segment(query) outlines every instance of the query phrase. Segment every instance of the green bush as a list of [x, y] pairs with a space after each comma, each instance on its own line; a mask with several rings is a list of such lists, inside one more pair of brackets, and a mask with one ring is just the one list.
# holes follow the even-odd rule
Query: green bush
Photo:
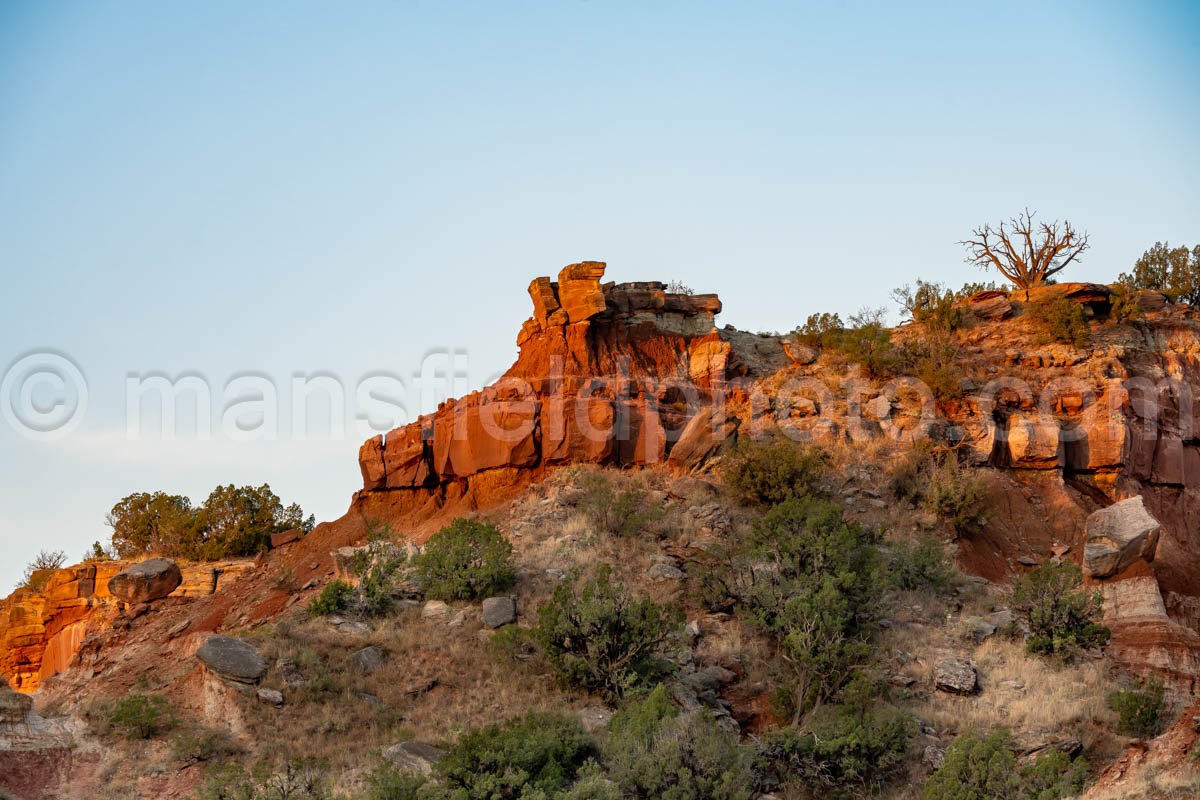
[[771, 505], [796, 497], [813, 493], [826, 467], [820, 452], [814, 447], [781, 439], [770, 442], [743, 441], [727, 460], [723, 473], [725, 484], [747, 501]]
[[418, 800], [420, 790], [426, 783], [425, 779], [402, 771], [393, 765], [384, 763], [378, 766], [365, 777], [366, 789], [360, 800]]
[[839, 335], [846, 329], [839, 315], [824, 312], [811, 314], [802, 327], [797, 328], [793, 335], [799, 343], [812, 347], [831, 347], [837, 345]]
[[738, 611], [776, 639], [796, 681], [788, 690], [797, 722], [810, 708], [833, 697], [870, 656], [886, 575], [875, 534], [845, 520], [840, 505], [820, 498], [800, 497], [777, 505], [753, 523], [750, 535], [725, 558], [723, 570], [714, 570], [710, 580], [730, 595]]
[[598, 755], [596, 745], [575, 717], [551, 714], [530, 714], [505, 725], [494, 725], [464, 734], [434, 769], [439, 782], [426, 796], [431, 800], [532, 800], [563, 792], [575, 778], [586, 762]]
[[174, 737], [171, 744], [171, 754], [177, 760], [187, 763], [206, 762], [223, 758], [238, 752], [238, 748], [227, 730], [201, 727], [192, 730], [180, 731]]
[[1118, 731], [1126, 735], [1142, 738], [1151, 738], [1162, 732], [1165, 711], [1164, 686], [1161, 680], [1153, 679], [1139, 689], [1113, 691], [1108, 698], [1109, 705], [1119, 716]]
[[239, 765], [228, 762], [206, 772], [205, 781], [196, 794], [197, 800], [336, 800], [325, 776], [327, 765], [314, 759], [301, 758], [289, 760], [278, 770], [271, 770], [265, 763], [258, 765], [252, 775]]
[[348, 608], [355, 592], [354, 587], [342, 580], [334, 580], [323, 588], [316, 598], [311, 601], [308, 607], [308, 613], [313, 617], [331, 615], [339, 613]]
[[109, 724], [129, 739], [150, 739], [170, 728], [176, 723], [175, 717], [164, 697], [157, 695], [134, 694], [122, 699], [115, 704], [109, 717]]
[[517, 579], [512, 559], [512, 545], [490, 524], [459, 518], [432, 536], [426, 544], [423, 553], [415, 559], [416, 574], [428, 597], [440, 600], [472, 600], [492, 596], [511, 588]]
[[1081, 305], [1066, 298], [1060, 298], [1049, 302], [1032, 304], [1031, 311], [1032, 317], [1043, 325], [1049, 340], [1082, 348], [1086, 347], [1090, 341], [1091, 333], [1086, 315]]
[[891, 544], [888, 554], [888, 570], [893, 586], [906, 590], [930, 589], [939, 590], [944, 589], [951, 581], [954, 571], [946, 555], [943, 545], [936, 539], [927, 537], [914, 542], [897, 541]]
[[559, 583], [552, 597], [539, 611], [539, 620], [531, 636], [540, 647], [545, 659], [562, 684], [600, 693], [611, 699], [620, 698], [662, 676], [670, 669], [663, 657], [664, 649], [681, 622], [677, 611], [664, 608], [645, 598], [635, 598], [624, 585], [613, 580], [611, 566], [602, 563], [591, 580], [581, 581], [577, 575]]
[[583, 473], [578, 482], [580, 493], [577, 504], [595, 530], [619, 536], [630, 536], [638, 533], [661, 517], [661, 508], [650, 505], [648, 492], [638, 482], [620, 490], [614, 486], [614, 482], [606, 475], [598, 471], [588, 471]]
[[962, 536], [977, 528], [985, 522], [990, 503], [990, 493], [982, 474], [961, 464], [955, 453], [951, 452], [932, 459], [928, 467], [920, 504], [925, 509], [951, 525], [957, 535]]
[[851, 318], [851, 326], [841, 331], [837, 338], [837, 349], [841, 351], [850, 362], [859, 364], [867, 376], [873, 378], [886, 378], [894, 373], [900, 361], [899, 354], [892, 341], [891, 331], [883, 324], [884, 311], [880, 310], [866, 310]]
[[1102, 603], [1099, 591], [1090, 592], [1079, 588], [1082, 581], [1080, 569], [1071, 562], [1059, 564], [1046, 563], [1031, 570], [1014, 582], [1013, 605], [1024, 620], [1029, 630], [1027, 649], [1031, 654], [1071, 657], [1077, 649], [1101, 646], [1109, 640], [1110, 630], [1097, 622], [1102, 613]]
[[930, 282], [918, 279], [915, 288], [906, 285], [893, 290], [892, 297], [911, 320], [918, 325], [930, 331], [953, 332], [963, 325], [966, 315], [960, 304], [962, 296], [938, 283]]
[[1006, 729], [997, 728], [985, 735], [973, 730], [963, 734], [947, 749], [944, 765], [930, 777], [923, 790], [923, 800], [1058, 800], [1076, 796], [1082, 790], [1087, 773], [1087, 763], [1082, 759], [1071, 760], [1065, 754], [1054, 752], [1042, 756], [1033, 765], [1018, 770], [1011, 734]]
[[358, 609], [367, 616], [382, 616], [392, 611], [395, 605], [395, 600], [392, 592], [398, 570], [406, 563], [406, 555], [385, 538], [373, 538], [369, 532], [370, 545], [356, 554], [353, 566], [355, 574], [359, 576], [359, 582], [354, 600]]
[[1089, 766], [1086, 760], [1081, 757], [1073, 760], [1064, 753], [1053, 751], [1038, 758], [1034, 764], [1022, 770], [1024, 799], [1029, 800], [1058, 800], [1077, 797], [1082, 791], [1086, 783], [1089, 771]]
[[824, 313], [810, 315], [803, 326], [797, 329], [793, 335], [798, 342], [805, 345], [838, 351], [850, 361], [859, 364], [869, 377], [885, 377], [891, 374], [897, 363], [898, 354], [891, 341], [891, 333], [883, 324], [884, 312], [880, 310], [865, 310], [851, 317], [849, 325], [844, 324], [839, 315]]
[[1119, 322], [1127, 322], [1139, 319], [1144, 315], [1138, 300], [1138, 291], [1122, 284], [1116, 284], [1110, 288], [1110, 317]]
[[721, 730], [712, 715], [705, 710], [682, 714], [672, 702], [661, 684], [642, 702], [630, 705], [614, 716], [603, 742], [604, 759], [609, 776], [619, 792], [616, 796], [638, 800], [748, 800], [756, 796], [755, 751], [740, 744], [736, 735]]
[[803, 729], [789, 728], [773, 736], [767, 748], [774, 762], [805, 785], [810, 792], [821, 795], [854, 796], [876, 792], [887, 781], [905, 768], [907, 754], [917, 731], [916, 719], [886, 702], [886, 687], [876, 680], [861, 673], [844, 689], [839, 703], [820, 707], [814, 711]]

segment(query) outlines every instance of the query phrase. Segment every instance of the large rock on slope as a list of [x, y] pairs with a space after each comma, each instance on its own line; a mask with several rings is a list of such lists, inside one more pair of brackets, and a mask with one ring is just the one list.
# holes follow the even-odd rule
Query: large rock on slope
[[445, 755], [442, 751], [428, 744], [415, 741], [406, 741], [391, 746], [382, 750], [382, 756], [404, 771], [428, 777], [432, 772], [434, 767]]
[[1145, 509], [1143, 499], [1141, 495], [1119, 502], [1089, 515], [1086, 525], [1087, 536], [1084, 554], [1084, 571], [1094, 578], [1106, 578], [1122, 572], [1139, 560], [1153, 561], [1161, 527], [1158, 521]]
[[968, 659], [960, 657], [943, 659], [935, 665], [935, 686], [938, 690], [954, 694], [969, 695], [976, 691], [978, 679], [976, 669]]
[[229, 637], [216, 635], [208, 638], [196, 652], [197, 659], [206, 667], [227, 683], [237, 688], [256, 686], [261, 681], [267, 670], [266, 662], [258, 650], [246, 642]]
[[163, 558], [153, 558], [135, 565], [117, 574], [110, 579], [108, 587], [111, 594], [128, 603], [143, 603], [166, 597], [182, 584], [182, 574], [176, 562]]

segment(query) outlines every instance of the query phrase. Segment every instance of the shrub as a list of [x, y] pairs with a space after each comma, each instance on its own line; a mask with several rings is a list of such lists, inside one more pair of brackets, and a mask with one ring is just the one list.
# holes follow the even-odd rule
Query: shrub
[[604, 739], [603, 752], [609, 775], [622, 797], [643, 800], [746, 800], [756, 796], [755, 751], [739, 744], [737, 736], [720, 729], [712, 715], [705, 710], [682, 714], [670, 700], [664, 687], [660, 685], [643, 702], [632, 704], [615, 715]]
[[1033, 317], [1044, 326], [1048, 338], [1053, 341], [1071, 345], [1077, 348], [1086, 347], [1090, 340], [1091, 333], [1087, 318], [1081, 305], [1065, 298], [1060, 298], [1049, 302], [1033, 304], [1031, 310]]
[[429, 598], [443, 600], [472, 600], [497, 594], [509, 588], [516, 582], [516, 572], [512, 560], [512, 545], [490, 524], [459, 518], [432, 536], [426, 544], [424, 552], [415, 559], [417, 577]]
[[323, 588], [316, 598], [311, 601], [308, 607], [308, 611], [311, 616], [325, 616], [340, 613], [348, 607], [354, 594], [354, 587], [342, 580], [334, 580]]
[[915, 288], [906, 285], [892, 290], [892, 298], [913, 322], [931, 331], [951, 332], [961, 327], [965, 320], [965, 313], [959, 303], [960, 295], [938, 283], [918, 279]]
[[366, 789], [360, 800], [418, 800], [419, 792], [426, 782], [424, 778], [406, 773], [390, 764], [384, 763], [376, 768], [365, 777]]
[[793, 498], [773, 508], [753, 523], [749, 538], [729, 557], [726, 574], [714, 576], [732, 596], [742, 613], [777, 640], [796, 680], [791, 693], [796, 720], [814, 706], [833, 697], [871, 653], [871, 641], [881, 602], [884, 572], [875, 534], [843, 519], [841, 506], [818, 497]]
[[664, 608], [645, 598], [635, 598], [624, 585], [613, 580], [611, 566], [602, 563], [592, 579], [580, 582], [578, 575], [559, 583], [552, 597], [539, 611], [539, 620], [531, 635], [561, 683], [599, 693], [611, 699], [619, 698], [670, 671], [662, 656], [664, 647], [677, 629], [680, 621], [676, 612]]
[[985, 735], [972, 730], [960, 736], [947, 750], [943, 766], [933, 773], [923, 789], [924, 800], [970, 800], [974, 798], [993, 800], [1015, 800], [1020, 797], [1021, 783], [1014, 754], [1011, 736], [1006, 730], [998, 728]]
[[1089, 770], [1088, 762], [1081, 757], [1073, 760], [1064, 753], [1053, 751], [1038, 758], [1035, 763], [1022, 770], [1023, 786], [1023, 797], [1029, 800], [1056, 800], [1078, 797], [1085, 786]]
[[850, 318], [849, 326], [844, 324], [839, 315], [824, 313], [810, 315], [803, 326], [797, 329], [793, 335], [800, 344], [839, 351], [850, 361], [860, 364], [865, 372], [872, 377], [884, 377], [890, 374], [897, 362], [897, 353], [892, 344], [890, 331], [883, 325], [884, 311], [865, 309]]
[[325, 777], [326, 768], [323, 763], [312, 759], [291, 759], [278, 771], [269, 771], [262, 765], [251, 775], [241, 766], [234, 764], [226, 764], [207, 772], [205, 782], [196, 795], [201, 800], [335, 800]]
[[824, 462], [819, 451], [814, 447], [785, 440], [770, 442], [742, 441], [729, 459], [723, 471], [724, 482], [745, 500], [766, 504], [776, 504], [792, 498], [812, 493], [816, 484], [824, 472]]
[[22, 580], [18, 588], [23, 586], [39, 592], [45, 585], [45, 575], [40, 576], [36, 573], [60, 569], [66, 562], [67, 557], [64, 551], [52, 551], [43, 549], [26, 567]]
[[809, 316], [803, 326], [796, 329], [794, 336], [799, 343], [814, 347], [831, 347], [837, 343], [837, 339], [845, 327], [839, 315], [822, 312], [813, 314]]
[[172, 741], [171, 752], [175, 759], [186, 763], [205, 762], [223, 758], [239, 751], [229, 732], [225, 730], [203, 727], [182, 731], [176, 734]]
[[115, 704], [109, 717], [109, 725], [131, 739], [151, 739], [175, 724], [175, 718], [165, 698], [157, 695], [134, 694], [122, 699]]
[[494, 725], [464, 734], [434, 769], [440, 783], [428, 796], [433, 800], [514, 800], [550, 795], [563, 791], [575, 778], [582, 766], [598, 754], [595, 743], [574, 717], [551, 714], [531, 714], [504, 725]]
[[1144, 315], [1138, 300], [1137, 291], [1122, 284], [1116, 284], [1110, 288], [1110, 317], [1119, 322], [1126, 322], [1139, 319]]
[[893, 585], [898, 588], [907, 590], [928, 589], [940, 590], [948, 585], [954, 573], [941, 543], [933, 538], [924, 538], [914, 542], [893, 542], [888, 555], [888, 571]]
[[661, 517], [661, 509], [650, 505], [648, 492], [639, 484], [634, 484], [618, 491], [609, 477], [599, 471], [588, 471], [583, 474], [579, 481], [580, 494], [577, 504], [595, 530], [619, 536], [634, 535]]
[[889, 779], [904, 769], [906, 756], [917, 730], [916, 719], [886, 702], [886, 688], [876, 680], [860, 673], [843, 691], [840, 704], [822, 706], [813, 712], [804, 729], [788, 729], [774, 736], [767, 747], [772, 758], [816, 794], [857, 795], [875, 792]]
[[1161, 680], [1153, 679], [1139, 689], [1113, 691], [1108, 698], [1109, 705], [1119, 716], [1118, 731], [1126, 735], [1142, 738], [1151, 738], [1161, 733], [1163, 725], [1163, 714], [1165, 710], [1164, 687]]
[[990, 504], [990, 496], [986, 482], [978, 472], [961, 464], [953, 451], [931, 458], [925, 471], [926, 479], [919, 504], [925, 509], [951, 525], [958, 536], [962, 536], [983, 524]]
[[947, 750], [944, 764], [930, 777], [923, 790], [924, 800], [1060, 800], [1078, 795], [1084, 784], [1087, 773], [1087, 763], [1082, 759], [1071, 760], [1064, 754], [1055, 751], [1042, 756], [1032, 765], [1018, 771], [1011, 734], [1003, 728], [997, 728], [985, 735], [973, 730], [961, 735]]
[[883, 323], [884, 314], [883, 309], [877, 310], [865, 310], [851, 317], [851, 326], [841, 331], [837, 338], [837, 348], [853, 363], [859, 364], [867, 376], [874, 378], [885, 378], [893, 373], [899, 362], [898, 353], [892, 342], [891, 332]]
[[1078, 649], [1100, 646], [1106, 643], [1110, 635], [1109, 629], [1097, 623], [1102, 611], [1102, 603], [1099, 591], [1091, 592], [1079, 588], [1082, 578], [1079, 567], [1067, 562], [1060, 564], [1044, 564], [1029, 571], [1014, 583], [1013, 605], [1026, 622], [1029, 632], [1026, 648], [1032, 654], [1070, 656]]
[[368, 531], [369, 545], [356, 553], [353, 568], [360, 580], [352, 603], [360, 612], [368, 616], [382, 616], [392, 611], [396, 602], [392, 593], [397, 571], [406, 563], [406, 555], [387, 539]]

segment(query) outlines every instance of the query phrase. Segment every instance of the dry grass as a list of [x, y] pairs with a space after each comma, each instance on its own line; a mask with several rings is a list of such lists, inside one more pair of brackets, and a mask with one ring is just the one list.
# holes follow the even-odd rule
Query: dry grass
[[[989, 728], [998, 724], [1019, 732], [1069, 735], [1080, 739], [1087, 748], [1102, 735], [1102, 728], [1112, 726], [1115, 718], [1105, 701], [1111, 687], [1102, 663], [1090, 661], [1073, 665], [1062, 665], [1051, 660], [1027, 656], [1021, 643], [992, 636], [970, 655], [979, 673], [980, 691], [977, 696], [966, 698], [935, 692], [915, 711], [940, 731], [959, 733], [971, 728]], [[931, 683], [932, 664], [923, 664], [906, 670], [915, 677]]]
[[1088, 800], [1200, 800], [1200, 775], [1195, 768], [1186, 765], [1173, 770], [1166, 771], [1150, 766], [1143, 768], [1132, 781], [1123, 783], [1118, 787], [1106, 790], [1098, 790], [1087, 795]]
[[[448, 618], [424, 620], [416, 608], [381, 621], [366, 639], [343, 635], [323, 620], [306, 621], [294, 626], [283, 625], [257, 643], [272, 665], [279, 656], [293, 659], [305, 674], [308, 683], [302, 689], [287, 689], [273, 673], [266, 684], [284, 692], [288, 702], [281, 710], [251, 702], [245, 709], [250, 734], [263, 745], [274, 745], [280, 755], [290, 755], [291, 748], [345, 767], [361, 762], [363, 753], [410, 737], [435, 742], [454, 738], [461, 731], [536, 710], [569, 710], [580, 705], [577, 698], [561, 693], [549, 680], [519, 670], [494, 658], [492, 645], [479, 636], [478, 614], [456, 628], [447, 624], [459, 608], [453, 608]], [[371, 643], [387, 653], [387, 665], [373, 674], [363, 675], [350, 660], [354, 652]]]

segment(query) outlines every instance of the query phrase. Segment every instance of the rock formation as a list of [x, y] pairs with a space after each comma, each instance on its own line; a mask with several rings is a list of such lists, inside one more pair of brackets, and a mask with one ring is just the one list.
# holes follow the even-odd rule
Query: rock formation
[[[1028, 302], [1073, 301], [1098, 325], [1110, 314], [1108, 286], [1071, 282], [1034, 289], [1029, 299], [995, 291], [978, 293], [963, 305], [971, 320], [961, 334], [964, 397], [954, 403], [939, 403], [913, 379], [870, 380], [852, 366], [843, 374], [833, 373], [819, 351], [792, 338], [749, 334], [713, 324], [722, 304], [715, 295], [672, 294], [659, 282], [603, 284], [604, 264], [586, 261], [563, 268], [556, 281], [539, 277], [528, 286], [534, 314], [520, 327], [518, 359], [500, 381], [361, 446], [363, 489], [354, 500], [352, 515], [406, 520], [407, 524], [496, 503], [560, 464], [586, 463], [633, 467], [661, 464], [680, 470], [699, 469], [741, 435], [858, 444], [884, 436], [900, 443], [932, 438], [968, 454], [968, 462], [983, 469], [1007, 513], [992, 515], [981, 531], [959, 541], [963, 566], [993, 579], [1004, 579], [1046, 559], [1073, 557], [1097, 584], [1150, 576], [1166, 614], [1136, 636], [1119, 622], [1117, 642], [1131, 663], [1147, 664], [1168, 658], [1186, 669], [1191, 638], [1200, 626], [1200, 545], [1188, 520], [1200, 513], [1200, 413], [1200, 328], [1189, 309], [1138, 296], [1146, 318], [1134, 325], [1105, 326], [1086, 350], [1046, 341], [1022, 310]], [[899, 328], [894, 335], [901, 342], [913, 332]]]
[[[108, 589], [116, 577], [136, 565], [122, 560], [88, 563], [49, 572], [41, 581], [38, 588], [22, 588], [0, 602], [0, 673], [6, 674], [12, 687], [23, 692], [33, 692], [44, 679], [66, 670], [89, 632], [111, 622], [118, 612], [119, 599]], [[252, 568], [254, 562], [247, 560], [186, 565], [178, 567], [180, 583], [168, 593], [167, 597], [184, 598], [211, 595], [222, 585]]]
[[1114, 504], [1091, 514], [1086, 523], [1086, 544], [1084, 554], [1084, 567], [1086, 574], [1096, 578], [1107, 578], [1127, 569], [1139, 560], [1147, 562], [1153, 561], [1161, 525], [1146, 511], [1141, 495]]

